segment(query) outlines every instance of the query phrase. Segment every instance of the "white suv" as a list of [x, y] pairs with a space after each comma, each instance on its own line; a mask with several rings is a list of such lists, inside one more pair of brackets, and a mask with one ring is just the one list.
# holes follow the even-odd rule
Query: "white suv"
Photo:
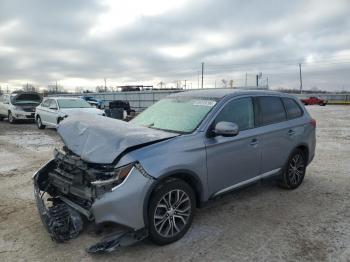
[[35, 114], [35, 118], [37, 125], [39, 129], [43, 129], [47, 126], [56, 127], [62, 120], [70, 115], [77, 115], [85, 113], [89, 113], [91, 114], [105, 116], [105, 112], [92, 106], [84, 100], [79, 98], [65, 97], [49, 97], [44, 100], [36, 109]]
[[18, 93], [6, 94], [0, 96], [0, 120], [3, 120], [4, 118], [8, 118], [8, 121], [12, 124], [19, 120], [34, 120], [35, 114], [35, 107], [39, 105], [42, 100], [41, 96], [37, 93], [33, 92], [22, 92]]

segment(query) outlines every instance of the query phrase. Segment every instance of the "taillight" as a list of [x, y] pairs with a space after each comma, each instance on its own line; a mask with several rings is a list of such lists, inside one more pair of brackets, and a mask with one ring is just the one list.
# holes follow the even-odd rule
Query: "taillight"
[[315, 119], [311, 119], [310, 123], [315, 129], [316, 127], [316, 120]]

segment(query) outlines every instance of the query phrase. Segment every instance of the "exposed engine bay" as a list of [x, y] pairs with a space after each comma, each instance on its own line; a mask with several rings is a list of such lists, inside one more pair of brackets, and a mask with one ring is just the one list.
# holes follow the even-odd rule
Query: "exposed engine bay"
[[[94, 214], [92, 206], [97, 198], [100, 200], [105, 193], [113, 191], [122, 184], [133, 169], [137, 169], [139, 173], [143, 175], [145, 180], [149, 180], [153, 179], [143, 169], [139, 163], [134, 163], [118, 168], [111, 165], [103, 165], [86, 163], [64, 146], [63, 151], [55, 149], [54, 154], [54, 158], [33, 176], [34, 184], [35, 196], [40, 215], [43, 222], [52, 239], [59, 242], [66, 241], [73, 238], [76, 238], [83, 229], [83, 224], [96, 220]], [[130, 244], [140, 240], [148, 235], [142, 227], [141, 230], [120, 231], [86, 250], [93, 253], [111, 251], [124, 243]], [[107, 212], [113, 212], [112, 209]]]

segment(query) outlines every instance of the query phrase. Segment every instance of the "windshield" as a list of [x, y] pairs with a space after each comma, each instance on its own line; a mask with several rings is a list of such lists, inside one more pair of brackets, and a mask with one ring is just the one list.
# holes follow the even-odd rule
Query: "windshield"
[[189, 133], [195, 130], [216, 103], [216, 101], [207, 99], [186, 97], [176, 97], [170, 98], [163, 99], [154, 104], [132, 120], [132, 123], [152, 128], [181, 133]]
[[36, 105], [40, 104], [42, 100], [41, 96], [37, 94], [18, 94], [20, 95], [12, 96], [11, 97], [11, 103], [15, 105], [33, 104]]
[[91, 105], [84, 100], [82, 99], [59, 99], [57, 100], [60, 108], [91, 108]]

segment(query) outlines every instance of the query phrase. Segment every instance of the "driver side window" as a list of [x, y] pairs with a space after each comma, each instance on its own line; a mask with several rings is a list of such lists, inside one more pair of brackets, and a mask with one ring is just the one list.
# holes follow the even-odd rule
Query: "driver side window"
[[50, 99], [48, 99], [46, 100], [42, 103], [43, 108], [44, 107], [49, 107], [49, 105], [51, 100]]
[[50, 109], [58, 110], [56, 109], [58, 109], [56, 101], [52, 99], [50, 102], [50, 106], [49, 104]]
[[254, 117], [253, 102], [251, 98], [242, 98], [238, 99], [235, 99], [227, 103], [216, 118], [215, 123], [215, 125], [219, 122], [223, 121], [236, 123], [238, 126], [240, 131], [246, 130], [254, 128]]

